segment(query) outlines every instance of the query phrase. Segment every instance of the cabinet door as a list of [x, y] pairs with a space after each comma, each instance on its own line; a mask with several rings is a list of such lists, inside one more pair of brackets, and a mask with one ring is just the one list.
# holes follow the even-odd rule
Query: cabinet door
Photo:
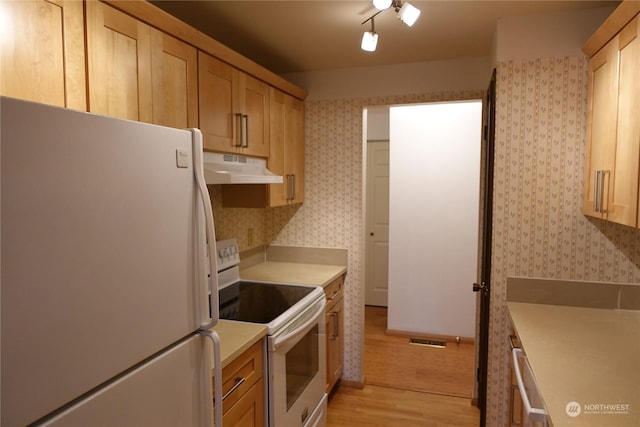
[[329, 392], [333, 387], [342, 374], [343, 364], [342, 347], [343, 349], [343, 330], [342, 326], [343, 320], [343, 299], [341, 296], [329, 309], [327, 313], [326, 320], [327, 346], [327, 387], [326, 391]]
[[233, 82], [234, 68], [202, 52], [198, 52], [199, 118], [200, 128], [203, 134], [204, 148], [209, 150], [235, 153], [237, 151], [234, 139], [234, 103], [233, 98], [234, 89]]
[[270, 88], [270, 104], [269, 108], [270, 120], [270, 132], [268, 168], [275, 174], [283, 177], [283, 184], [269, 184], [269, 206], [273, 207], [286, 205], [288, 202], [288, 194], [287, 189], [288, 181], [287, 177], [288, 173], [285, 167], [285, 99], [286, 95], [282, 92], [274, 88]]
[[283, 176], [283, 184], [270, 184], [269, 189], [269, 203], [271, 207], [289, 204], [302, 203], [304, 199], [304, 106], [303, 102], [273, 88], [270, 88], [270, 124], [269, 169], [276, 174]]
[[152, 121], [156, 124], [177, 128], [198, 127], [197, 57], [197, 50], [193, 47], [151, 27], [152, 100]]
[[242, 114], [246, 122], [244, 126], [246, 134], [243, 138], [241, 152], [246, 155], [262, 157], [269, 157], [269, 86], [265, 83], [254, 78], [238, 70], [234, 70], [236, 75], [235, 80], [237, 84], [237, 108], [233, 113]]
[[234, 406], [223, 415], [222, 422], [223, 426], [246, 427], [260, 427], [264, 426], [264, 387], [263, 380], [261, 377]]
[[638, 226], [638, 184], [640, 157], [640, 40], [639, 36], [640, 17], [636, 16], [619, 34], [614, 40], [618, 63], [617, 110], [617, 119], [614, 173], [611, 178], [611, 191], [607, 213], [607, 220], [630, 226]]
[[152, 122], [152, 97], [150, 43], [150, 28], [137, 20], [100, 2], [94, 1], [86, 1], [89, 111], [114, 117], [146, 122]]
[[285, 163], [287, 166], [287, 174], [292, 176], [291, 180], [293, 188], [290, 189], [290, 203], [295, 204], [304, 202], [304, 108], [304, 104], [302, 101], [292, 97], [287, 97], [286, 101], [285, 120], [286, 129], [285, 132]]
[[[617, 50], [615, 45], [610, 43], [593, 56], [589, 63], [589, 79], [588, 83], [589, 97], [587, 131], [587, 153], [585, 165], [585, 185], [583, 213], [590, 216], [599, 217], [603, 216], [596, 203], [597, 199], [606, 200], [605, 194], [610, 175], [613, 170], [613, 153], [615, 149], [616, 90], [617, 60]], [[597, 179], [595, 174], [599, 174]]]
[[0, 63], [4, 64], [1, 74], [0, 91], [1, 95], [80, 110], [86, 110], [83, 4], [74, 0], [31, 0], [29, 1], [4, 1], [0, 3], [0, 13], [4, 18], [2, 24], [2, 48], [0, 52]]

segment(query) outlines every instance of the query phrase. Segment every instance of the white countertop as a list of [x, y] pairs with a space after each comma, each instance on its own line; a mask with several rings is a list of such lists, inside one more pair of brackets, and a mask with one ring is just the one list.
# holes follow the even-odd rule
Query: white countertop
[[[575, 426], [586, 427], [635, 427], [640, 426], [640, 311], [613, 310], [538, 304], [507, 302], [513, 325], [524, 349], [552, 423], [553, 427]], [[581, 413], [575, 417], [570, 417], [565, 410], [569, 402], [578, 402], [581, 406]], [[619, 405], [614, 407], [605, 405]]]
[[240, 277], [245, 280], [253, 280], [313, 285], [322, 286], [324, 287], [343, 274], [347, 271], [347, 266], [314, 264], [267, 261], [240, 271]]

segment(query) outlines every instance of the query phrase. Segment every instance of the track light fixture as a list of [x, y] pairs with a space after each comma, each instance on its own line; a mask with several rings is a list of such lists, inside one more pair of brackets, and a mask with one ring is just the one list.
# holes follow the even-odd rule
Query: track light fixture
[[377, 11], [362, 23], [362, 26], [371, 20], [371, 31], [365, 31], [362, 39], [361, 48], [366, 51], [375, 51], [377, 45], [378, 35], [375, 31], [374, 20], [375, 17], [386, 10], [393, 8], [396, 13], [398, 18], [408, 26], [412, 26], [416, 21], [421, 13], [419, 9], [407, 2], [403, 2], [400, 0], [373, 0], [373, 4]]

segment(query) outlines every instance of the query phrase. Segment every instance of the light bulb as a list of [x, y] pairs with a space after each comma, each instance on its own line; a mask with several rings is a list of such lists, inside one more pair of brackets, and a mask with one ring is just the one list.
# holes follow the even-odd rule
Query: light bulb
[[377, 42], [378, 38], [378, 34], [372, 31], [366, 31], [368, 32], [364, 32], [361, 45], [361, 49], [367, 51], [372, 52], [376, 50]]
[[392, 3], [392, 0], [373, 0], [373, 4], [376, 9], [380, 10], [384, 10], [390, 7]]
[[402, 6], [398, 12], [398, 16], [400, 20], [404, 22], [406, 25], [411, 26], [415, 23], [421, 13], [420, 10], [415, 7], [406, 1]]

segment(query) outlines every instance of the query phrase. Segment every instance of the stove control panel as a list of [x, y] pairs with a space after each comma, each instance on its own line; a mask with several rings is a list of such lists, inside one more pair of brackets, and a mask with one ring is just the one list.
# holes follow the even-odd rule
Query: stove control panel
[[218, 272], [228, 268], [239, 264], [240, 262], [239, 248], [238, 246], [237, 239], [233, 238], [233, 239], [222, 240], [216, 242], [217, 256]]

